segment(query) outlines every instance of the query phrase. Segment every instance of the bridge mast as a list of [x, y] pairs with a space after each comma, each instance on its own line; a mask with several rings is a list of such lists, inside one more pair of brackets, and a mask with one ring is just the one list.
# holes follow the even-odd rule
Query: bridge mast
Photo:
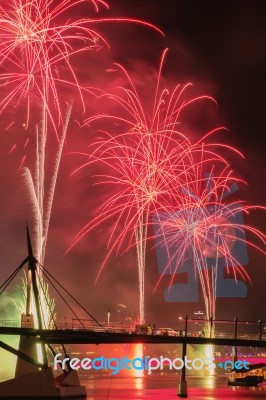
[[[41, 330], [43, 329], [43, 325], [41, 313], [40, 299], [36, 273], [37, 269], [37, 265], [38, 261], [36, 259], [33, 255], [31, 240], [28, 225], [27, 226], [27, 235], [28, 257], [28, 277], [31, 279], [27, 283], [27, 288], [26, 311], [27, 316], [30, 308], [31, 294], [31, 287], [32, 285], [34, 301], [36, 310], [37, 324], [37, 328]], [[47, 357], [46, 353], [45, 344], [42, 342], [41, 344], [43, 361], [47, 368], [48, 364]]]

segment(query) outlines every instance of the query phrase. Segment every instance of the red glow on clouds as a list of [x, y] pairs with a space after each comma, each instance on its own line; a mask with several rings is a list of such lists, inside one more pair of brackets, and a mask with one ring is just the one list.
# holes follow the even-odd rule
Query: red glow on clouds
[[[163, 198], [170, 204], [169, 191], [173, 195], [180, 184], [175, 187], [176, 182], [173, 178], [178, 168], [169, 166], [176, 155], [172, 152], [176, 145], [183, 150], [180, 162], [187, 167], [190, 157], [199, 167], [201, 157], [205, 158], [207, 168], [215, 160], [243, 165], [236, 153], [230, 155], [230, 135], [220, 141], [221, 133], [215, 132], [201, 140], [203, 133], [212, 131], [214, 121], [232, 99], [228, 93], [219, 112], [211, 99], [204, 96], [207, 101], [195, 101], [204, 86], [212, 95], [217, 89], [224, 90], [224, 82], [210, 82], [209, 73], [202, 73], [195, 56], [191, 55], [179, 36], [167, 38], [173, 49], [169, 55], [169, 61], [161, 77], [162, 87], [167, 88], [168, 92], [157, 92], [157, 103], [150, 87], [156, 85], [157, 74], [156, 65], [161, 49], [167, 45], [158, 34], [158, 45], [150, 42], [149, 33], [140, 31], [134, 36], [135, 24], [112, 24], [108, 22], [106, 3], [101, 1], [81, 2], [92, 6], [85, 13], [94, 16], [94, 5], [100, 16], [83, 27], [83, 16], [79, 18], [81, 8], [78, 2], [52, 2], [51, 21], [42, 17], [49, 11], [45, 7], [47, 2], [38, 0], [42, 4], [41, 14], [35, 13], [37, 0], [23, 5], [21, 1], [17, 0], [10, 3], [2, 1], [0, 9], [1, 32], [1, 44], [0, 48], [1, 124], [6, 131], [1, 149], [1, 178], [3, 195], [1, 201], [2, 219], [3, 254], [15, 241], [20, 249], [19, 254], [6, 255], [5, 265], [16, 264], [20, 254], [24, 254], [24, 220], [33, 212], [27, 205], [26, 195], [17, 171], [26, 166], [34, 170], [36, 147], [36, 124], [40, 124], [40, 109], [44, 99], [49, 121], [54, 126], [48, 130], [61, 134], [56, 127], [63, 123], [67, 99], [74, 98], [74, 104], [63, 154], [75, 151], [86, 155], [103, 144], [105, 154], [109, 153], [108, 159], [96, 166], [101, 157], [99, 150], [95, 155], [90, 167], [69, 178], [69, 174], [81, 164], [81, 158], [68, 155], [62, 158], [51, 221], [51, 226], [46, 263], [56, 270], [57, 274], [79, 294], [80, 275], [86, 288], [90, 287], [92, 297], [99, 299], [93, 307], [101, 312], [113, 301], [110, 288], [114, 289], [117, 298], [137, 308], [137, 258], [134, 247], [134, 225], [145, 213], [164, 209]], [[157, 307], [166, 308], [161, 298], [150, 295], [158, 278], [152, 246], [148, 250], [146, 292], [152, 299], [149, 312]], [[62, 256], [74, 236], [86, 222], [97, 225], [88, 234], [66, 257]], [[186, 136], [182, 143], [181, 136], [168, 142], [162, 133], [151, 139], [152, 149], [150, 153], [145, 150], [150, 131], [162, 131], [162, 126], [171, 131], [180, 131]], [[46, 177], [50, 176], [58, 143], [54, 135], [47, 135]], [[151, 19], [158, 24], [164, 13], [155, 1], [153, 8], [137, 2], [136, 21], [146, 7], [150, 10], [145, 19]], [[104, 71], [113, 67], [113, 61], [117, 63], [115, 69], [120, 69], [121, 59], [136, 87], [142, 105], [133, 102], [134, 92], [125, 75]], [[108, 252], [106, 248], [109, 240], [109, 250], [114, 250], [108, 259], [108, 265], [95, 287], [94, 281]], [[240, 112], [228, 117], [225, 126], [235, 118], [247, 125], [248, 112]], [[117, 111], [119, 98], [127, 102], [131, 96], [133, 110]], [[121, 160], [122, 144], [128, 141], [130, 128], [137, 134], [130, 144], [126, 143], [126, 157]], [[80, 130], [73, 120], [84, 120], [82, 103], [87, 110], [86, 117], [88, 125]], [[220, 76], [231, 75], [225, 65], [225, 53], [219, 60], [221, 65]], [[109, 119], [93, 121], [93, 116], [98, 113], [103, 113], [121, 118]], [[103, 99], [97, 100], [91, 87], [104, 88]], [[180, 102], [170, 104], [169, 99], [180, 81], [180, 86], [175, 92]], [[64, 30], [62, 24], [64, 8], [67, 16], [72, 16]], [[187, 182], [192, 176], [183, 172], [179, 175], [182, 183]], [[119, 4], [127, 15], [127, 4], [113, 1], [111, 9]], [[195, 87], [183, 90], [188, 79], [195, 82]], [[96, 215], [100, 205], [105, 205], [104, 215]], [[248, 161], [250, 173], [255, 170], [255, 164]], [[122, 191], [125, 187], [131, 198], [123, 197]], [[102, 125], [103, 130], [109, 132], [99, 134], [95, 132]], [[88, 146], [96, 136], [101, 136], [98, 142]], [[213, 47], [210, 52], [210, 62], [214, 62]], [[229, 88], [236, 92], [231, 77]], [[103, 51], [96, 54], [89, 50], [99, 50], [103, 46]], [[102, 292], [107, 293], [106, 299], [99, 296]], [[239, 129], [239, 140], [245, 136]], [[105, 18], [107, 24], [97, 24]], [[47, 84], [47, 99], [43, 93]], [[157, 105], [153, 114], [152, 102]], [[20, 56], [22, 48], [25, 53], [24, 58]], [[184, 126], [178, 126], [181, 117]], [[176, 105], [176, 114], [171, 114], [173, 109]], [[117, 130], [120, 134], [110, 138]], [[256, 184], [256, 191], [263, 190]], [[144, 243], [139, 236], [137, 243]], [[189, 104], [190, 94], [194, 102]], [[249, 129], [256, 135], [257, 129]], [[103, 143], [108, 136], [111, 141]], [[115, 176], [115, 167], [120, 170]], [[258, 174], [253, 172], [254, 181]], [[97, 179], [102, 185], [95, 185]], [[76, 11], [70, 9], [77, 5]], [[205, 106], [209, 111], [203, 112]], [[238, 137], [231, 142], [237, 142]], [[113, 197], [110, 203], [110, 193]]]

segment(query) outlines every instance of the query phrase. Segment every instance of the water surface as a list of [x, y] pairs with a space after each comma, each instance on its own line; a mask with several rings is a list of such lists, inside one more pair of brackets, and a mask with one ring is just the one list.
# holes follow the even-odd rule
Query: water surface
[[[171, 375], [155, 375], [143, 378], [131, 378], [107, 376], [82, 379], [82, 385], [86, 385], [88, 400], [119, 400], [123, 399], [134, 400], [167, 400], [178, 399], [177, 394], [177, 389], [179, 377]], [[247, 400], [266, 399], [266, 386], [262, 386], [255, 388], [237, 388], [227, 387], [225, 377], [212, 377], [208, 378], [188, 377], [188, 398], [195, 400], [213, 400], [217, 399], [224, 400], [238, 400], [242, 399]]]

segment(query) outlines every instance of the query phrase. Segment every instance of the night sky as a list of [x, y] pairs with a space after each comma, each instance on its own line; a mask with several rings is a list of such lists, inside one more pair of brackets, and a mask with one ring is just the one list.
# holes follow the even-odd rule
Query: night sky
[[[193, 94], [209, 94], [217, 100], [219, 110], [204, 114], [205, 124], [224, 125], [229, 129], [224, 140], [245, 153], [245, 161], [236, 158], [231, 161], [237, 175], [246, 180], [250, 185], [241, 187], [237, 196], [253, 204], [265, 205], [265, 145], [266, 125], [265, 121], [266, 65], [265, 39], [266, 35], [264, 1], [198, 1], [176, 0], [154, 1], [136, 0], [132, 1], [110, 0], [110, 11], [102, 11], [102, 16], [129, 17], [147, 20], [155, 24], [163, 30], [165, 37], [148, 28], [129, 23], [112, 23], [97, 25], [97, 29], [107, 38], [111, 48], [97, 53], [91, 53], [73, 61], [76, 72], [84, 85], [112, 88], [116, 83], [107, 71], [115, 61], [126, 66], [139, 81], [146, 89], [150, 81], [143, 75], [155, 76], [163, 49], [169, 48], [163, 72], [164, 83], [172, 85], [177, 83], [193, 82]], [[51, 221], [45, 265], [98, 320], [106, 320], [107, 310], [111, 309], [112, 319], [118, 321], [122, 317], [117, 311], [117, 303], [127, 305], [123, 317], [136, 315], [138, 310], [138, 288], [136, 258], [134, 248], [124, 255], [112, 256], [96, 284], [95, 279], [105, 253], [110, 229], [109, 225], [102, 226], [88, 235], [67, 255], [63, 255], [77, 232], [92, 215], [108, 193], [104, 187], [95, 188], [89, 168], [73, 176], [69, 176], [80, 161], [68, 152], [84, 150], [90, 134], [89, 129], [80, 130], [75, 120], [82, 121], [79, 101], [74, 98], [74, 107], [59, 175]], [[21, 111], [9, 109], [7, 116], [1, 115], [0, 178], [1, 182], [0, 213], [0, 282], [26, 257], [25, 218], [32, 222], [31, 211], [21, 174], [18, 170], [22, 156], [26, 153], [22, 148], [26, 136], [31, 134], [22, 130]], [[265, 257], [250, 249], [248, 269], [253, 284], [248, 286], [248, 298], [217, 300], [217, 317], [232, 319], [237, 315], [240, 319], [265, 319]], [[146, 321], [152, 324], [176, 327], [179, 315], [191, 314], [195, 311], [204, 309], [203, 303], [165, 303], [163, 297], [163, 291], [169, 282], [164, 279], [154, 295], [153, 289], [158, 277], [156, 254], [152, 245], [148, 249], [146, 277]], [[265, 231], [266, 212], [258, 211], [248, 218], [248, 222]], [[27, 151], [26, 165], [32, 168], [35, 142], [31, 139]], [[88, 96], [86, 117], [96, 108], [93, 99]], [[16, 121], [14, 129], [8, 132], [4, 130], [9, 116]], [[52, 133], [49, 139], [50, 152], [47, 161], [51, 162], [55, 139]], [[17, 150], [8, 156], [8, 150], [17, 142]], [[14, 286], [9, 293], [11, 297], [17, 290]], [[80, 12], [88, 12], [83, 6]], [[72, 95], [66, 91], [67, 98]]]

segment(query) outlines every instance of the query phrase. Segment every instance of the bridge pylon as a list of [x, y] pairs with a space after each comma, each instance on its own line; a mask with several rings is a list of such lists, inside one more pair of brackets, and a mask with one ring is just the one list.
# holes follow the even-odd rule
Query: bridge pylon
[[[42, 337], [43, 324], [42, 322], [39, 291], [37, 280], [38, 276], [38, 262], [33, 255], [31, 241], [28, 226], [27, 227], [27, 235], [28, 255], [18, 268], [16, 273], [28, 262], [27, 281], [26, 313], [21, 315], [21, 327], [40, 331], [41, 353], [41, 357], [39, 357], [36, 341], [32, 336], [21, 335], [18, 350], [1, 341], [1, 347], [18, 356], [15, 372], [15, 377], [0, 383], [0, 399], [26, 400], [31, 399], [56, 400], [72, 398], [86, 398], [86, 388], [80, 385], [80, 383], [77, 371], [71, 370], [69, 366], [59, 375], [55, 379], [52, 368], [48, 366], [46, 347]], [[31, 307], [32, 297], [35, 304], [36, 319], [31, 311]], [[16, 274], [12, 274], [10, 282]]]
[[[20, 337], [18, 350], [23, 353], [27, 355], [36, 361], [38, 359], [37, 348], [36, 341], [35, 344], [31, 337], [27, 337], [22, 335]], [[17, 377], [34, 372], [39, 370], [38, 366], [28, 362], [21, 357], [17, 357], [17, 360], [15, 373], [15, 377]], [[34, 318], [33, 314], [25, 315], [27, 314], [21, 314], [21, 327], [24, 327], [34, 329]]]

